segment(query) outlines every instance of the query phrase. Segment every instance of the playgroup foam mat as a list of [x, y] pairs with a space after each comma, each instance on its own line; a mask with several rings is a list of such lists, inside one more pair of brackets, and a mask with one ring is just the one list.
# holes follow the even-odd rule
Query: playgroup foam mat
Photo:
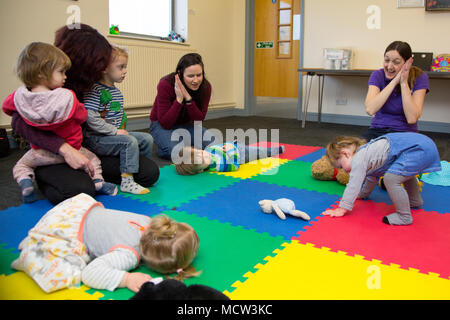
[[[116, 197], [100, 196], [96, 198], [108, 208], [152, 215], [165, 214], [178, 221], [190, 224], [199, 233], [200, 249], [193, 263], [196, 269], [202, 271], [201, 276], [185, 280], [186, 284], [204, 284], [225, 293], [233, 300], [267, 299], [271, 300], [290, 299], [450, 299], [450, 213], [448, 201], [450, 188], [424, 183], [422, 189], [424, 204], [421, 208], [412, 209], [413, 224], [408, 226], [390, 226], [382, 223], [382, 217], [395, 211], [386, 191], [377, 187], [368, 200], [357, 200], [352, 212], [339, 219], [321, 215], [324, 210], [336, 206], [346, 187], [334, 181], [319, 181], [312, 178], [310, 170], [312, 163], [324, 154], [324, 148], [283, 144], [287, 151], [278, 158], [263, 159], [242, 165], [239, 171], [228, 173], [204, 173], [193, 176], [179, 176], [172, 165], [161, 168], [159, 180], [145, 196], [120, 193]], [[52, 206], [46, 199], [0, 211], [0, 299], [69, 299], [82, 300], [129, 299], [134, 293], [127, 289], [118, 289], [113, 292], [93, 289], [83, 285], [46, 294], [24, 273], [12, 269], [9, 264], [19, 256], [18, 245], [27, 233]], [[306, 221], [289, 216], [283, 221], [274, 214], [266, 214], [261, 211], [258, 200], [273, 199], [288, 198], [295, 202], [297, 209], [307, 212], [312, 220]], [[138, 271], [147, 273], [154, 277], [162, 276], [140, 265]]]

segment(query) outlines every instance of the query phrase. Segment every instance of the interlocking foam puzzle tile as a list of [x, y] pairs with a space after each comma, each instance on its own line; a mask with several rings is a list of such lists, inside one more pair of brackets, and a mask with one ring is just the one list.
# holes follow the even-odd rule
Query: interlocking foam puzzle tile
[[261, 211], [259, 201], [265, 199], [274, 200], [280, 198], [288, 198], [294, 201], [297, 209], [304, 211], [313, 219], [325, 210], [340, 197], [333, 195], [311, 191], [268, 184], [250, 179], [251, 180], [243, 180], [228, 187], [181, 205], [177, 208], [181, 211], [184, 211], [213, 219], [217, 219], [222, 222], [228, 222], [234, 225], [239, 225], [249, 229], [254, 229], [259, 232], [266, 232], [275, 236], [279, 235], [288, 240], [310, 222], [287, 215], [287, 220], [280, 220], [276, 214], [266, 214]]
[[357, 200], [353, 210], [344, 216], [336, 218], [325, 216], [320, 217], [317, 221], [312, 222], [312, 226], [306, 227], [307, 231], [300, 233], [296, 239], [303, 243], [312, 243], [319, 247], [323, 246], [330, 248], [334, 251], [340, 250], [352, 255], [356, 254], [361, 255], [368, 259], [377, 259], [385, 264], [394, 263], [403, 268], [413, 268], [425, 273], [431, 272], [439, 274], [443, 278], [450, 279], [450, 215], [424, 211], [423, 209], [412, 210], [413, 224], [406, 226], [391, 226], [382, 222], [383, 217], [395, 211], [394, 206], [381, 203], [376, 203], [372, 201]]
[[170, 165], [160, 168], [160, 177], [156, 184], [149, 188], [150, 193], [143, 195], [136, 195], [128, 193], [120, 193], [122, 196], [150, 203], [155, 203], [161, 206], [165, 206], [168, 208], [176, 207], [181, 204], [189, 201], [198, 197], [233, 184], [234, 183], [240, 181], [240, 179], [220, 175], [204, 173], [190, 176], [185, 176], [177, 174], [174, 165]]
[[17, 271], [11, 268], [11, 263], [20, 256], [18, 252], [13, 252], [14, 250], [15, 249], [11, 248], [6, 249], [4, 244], [0, 244], [0, 275], [8, 275], [13, 273]]
[[[421, 195], [424, 203], [420, 208], [426, 211], [435, 211], [441, 213], [449, 213], [450, 209], [448, 198], [445, 194], [450, 194], [450, 187], [439, 186], [426, 183], [423, 183]], [[377, 186], [370, 195], [368, 199], [377, 202], [383, 202], [388, 204], [392, 204], [392, 202], [387, 191], [382, 189]]]
[[46, 293], [27, 275], [23, 272], [17, 272], [8, 276], [0, 275], [0, 300], [97, 300], [102, 297], [102, 293], [96, 293], [90, 294], [86, 292], [89, 288], [83, 285], [67, 289], [56, 291], [52, 293]]
[[228, 172], [215, 172], [210, 174], [215, 174], [227, 176], [236, 178], [245, 179], [255, 176], [259, 174], [263, 174], [269, 170], [276, 168], [282, 164], [290, 160], [271, 157], [267, 158], [253, 161], [240, 165], [239, 170]]
[[115, 196], [98, 196], [94, 198], [103, 204], [105, 208], [110, 209], [126, 211], [151, 216], [155, 215], [165, 210], [170, 209], [164, 206], [160, 206], [157, 204], [138, 201], [125, 196], [123, 196], [126, 194], [122, 193]]
[[53, 207], [51, 203], [47, 200], [41, 200], [30, 204], [26, 204], [16, 207], [11, 207], [0, 212], [0, 243], [5, 243], [7, 247], [17, 248], [22, 240], [27, 236], [28, 232], [39, 220], [45, 213]]
[[346, 187], [335, 181], [322, 181], [314, 179], [311, 174], [311, 162], [295, 161], [290, 161], [275, 168], [264, 172], [264, 175], [260, 175], [250, 178], [253, 180], [295, 188], [326, 193], [336, 195], [342, 195]]
[[325, 148], [321, 148], [316, 151], [302, 156], [295, 159], [296, 160], [307, 162], [314, 162], [319, 159], [323, 157], [326, 153], [326, 149]]
[[387, 266], [376, 260], [364, 260], [362, 256], [351, 257], [342, 252], [332, 252], [325, 248], [317, 248], [311, 244], [302, 244], [292, 241], [292, 243], [283, 244], [284, 250], [275, 250], [276, 256], [265, 258], [268, 262], [263, 265], [259, 264], [255, 266], [257, 271], [244, 274], [248, 278], [244, 283], [238, 282], [232, 285], [237, 288], [232, 292], [225, 292], [233, 300], [257, 299], [261, 300], [294, 299], [344, 299], [356, 299], [360, 300], [371, 299], [450, 299], [450, 280], [440, 278], [435, 275], [426, 275], [413, 271], [403, 270], [394, 265]]
[[320, 147], [312, 146], [305, 146], [288, 144], [280, 143], [264, 142], [260, 142], [256, 144], [251, 144], [251, 146], [270, 147], [278, 146], [283, 145], [285, 148], [285, 152], [277, 156], [280, 157], [278, 158], [292, 160], [311, 153], [316, 151], [316, 150], [320, 149]]
[[[186, 285], [195, 284], [202, 284], [210, 286], [220, 291], [231, 290], [231, 284], [239, 279], [243, 280], [242, 275], [252, 268], [257, 261], [261, 261], [275, 249], [280, 247], [285, 240], [280, 237], [273, 237], [265, 233], [260, 234], [240, 227], [236, 227], [223, 223], [176, 210], [170, 210], [162, 212], [178, 222], [184, 222], [192, 226], [196, 231], [200, 240], [200, 246], [198, 254], [194, 260], [193, 265], [196, 269], [202, 271], [201, 276], [185, 280]], [[96, 290], [103, 294], [105, 299], [128, 299], [134, 294], [125, 288], [114, 292], [109, 292], [105, 290]], [[151, 271], [142, 265], [137, 271], [148, 273], [153, 277], [160, 277], [161, 275]], [[93, 289], [89, 292], [94, 292]]]
[[[338, 200], [345, 188], [337, 183], [314, 180], [309, 172], [311, 163], [321, 157], [325, 149], [319, 149], [292, 160], [282, 159], [287, 162], [244, 180], [217, 174], [206, 173], [195, 176], [178, 176], [172, 165], [161, 169], [161, 177], [148, 196], [131, 196], [123, 193], [115, 197], [101, 196], [95, 198], [109, 208], [140, 213], [152, 216], [163, 213], [190, 224], [198, 231], [201, 242], [199, 255], [194, 262], [196, 268], [203, 271], [200, 277], [186, 280], [186, 284], [201, 283], [231, 294], [234, 299], [449, 299], [449, 229], [446, 188], [425, 188], [423, 195], [425, 204], [422, 210], [413, 210], [414, 224], [406, 227], [387, 226], [380, 221], [384, 215], [393, 212], [393, 206], [373, 201], [356, 201], [355, 212], [342, 218], [330, 218], [319, 214]], [[9, 265], [18, 255], [17, 247], [27, 233], [52, 206], [46, 199], [33, 203], [0, 211], [0, 299], [127, 299], [134, 295], [129, 289], [119, 289], [113, 292], [91, 289], [84, 286], [46, 294], [25, 273], [12, 270]], [[295, 200], [297, 208], [311, 215], [313, 221], [307, 222], [290, 216], [284, 221], [261, 212], [257, 202], [263, 198], [274, 199], [284, 197]], [[367, 285], [375, 267], [379, 268], [381, 289], [368, 290]], [[294, 236], [298, 236], [300, 249], [290, 244], [283, 250], [276, 249]], [[156, 277], [160, 276], [141, 265], [137, 270]], [[385, 191], [381, 191], [383, 198], [377, 201], [390, 202]], [[178, 205], [178, 210], [168, 210]]]

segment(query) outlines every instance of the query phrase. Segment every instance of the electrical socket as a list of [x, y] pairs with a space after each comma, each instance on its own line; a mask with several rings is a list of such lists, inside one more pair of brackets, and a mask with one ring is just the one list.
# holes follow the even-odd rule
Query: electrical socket
[[336, 105], [347, 105], [347, 99], [345, 98], [339, 98], [341, 99], [336, 99]]

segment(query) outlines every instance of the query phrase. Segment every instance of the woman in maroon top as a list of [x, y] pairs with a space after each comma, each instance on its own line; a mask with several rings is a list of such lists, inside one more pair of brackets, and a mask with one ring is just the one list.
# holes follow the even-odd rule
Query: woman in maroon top
[[[150, 116], [151, 123], [150, 128], [150, 133], [153, 137], [155, 143], [158, 147], [158, 155], [162, 158], [171, 159], [172, 150], [179, 144], [178, 150], [185, 145], [192, 145], [199, 149], [203, 149], [211, 143], [212, 136], [206, 137], [204, 136], [206, 129], [200, 126], [206, 115], [211, 95], [211, 85], [205, 77], [204, 66], [201, 56], [195, 53], [190, 53], [185, 55], [179, 60], [176, 71], [162, 78], [157, 87], [157, 95]], [[176, 135], [172, 138], [172, 134], [176, 129], [180, 129]]]

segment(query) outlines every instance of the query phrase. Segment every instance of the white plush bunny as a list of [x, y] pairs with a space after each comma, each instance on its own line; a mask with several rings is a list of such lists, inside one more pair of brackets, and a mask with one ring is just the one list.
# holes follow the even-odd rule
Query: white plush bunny
[[308, 214], [302, 211], [296, 210], [294, 202], [292, 200], [284, 198], [274, 200], [263, 200], [259, 201], [259, 205], [260, 205], [263, 212], [269, 214], [273, 212], [274, 210], [280, 219], [285, 220], [286, 218], [285, 214], [291, 215], [295, 217], [299, 217], [305, 220], [311, 220]]

